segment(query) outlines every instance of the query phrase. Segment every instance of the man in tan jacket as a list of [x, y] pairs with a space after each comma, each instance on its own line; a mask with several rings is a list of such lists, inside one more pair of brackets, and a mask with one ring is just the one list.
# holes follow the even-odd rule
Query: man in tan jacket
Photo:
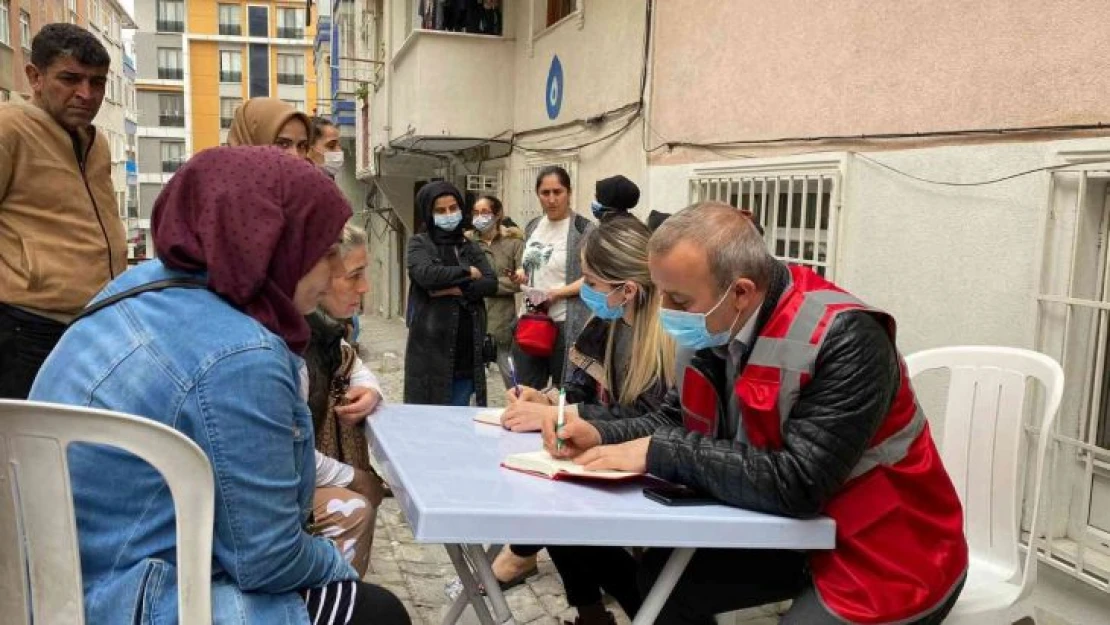
[[105, 47], [88, 31], [70, 24], [46, 24], [32, 42], [31, 63], [25, 68], [33, 91], [30, 101], [0, 104], [0, 398], [26, 398], [40, 366], [60, 338], [67, 324], [108, 281], [126, 269], [126, 234], [120, 220], [111, 177], [111, 155], [107, 140], [91, 125], [103, 101], [110, 59]]

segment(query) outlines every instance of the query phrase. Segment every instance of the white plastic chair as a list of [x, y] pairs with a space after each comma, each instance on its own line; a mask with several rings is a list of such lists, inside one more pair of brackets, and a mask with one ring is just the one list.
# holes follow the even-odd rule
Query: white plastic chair
[[[1030, 596], [1037, 577], [1036, 541], [1040, 494], [1047, 445], [1064, 389], [1064, 375], [1059, 363], [1044, 354], [1022, 349], [986, 346], [959, 346], [926, 350], [905, 358], [911, 378], [928, 370], [949, 369], [950, 379], [940, 452], [964, 507], [966, 532], [970, 550], [970, 567], [965, 587], [945, 624], [1007, 625], [1034, 614]], [[1022, 448], [1024, 404], [1028, 377], [1040, 381], [1045, 390], [1036, 452], [1029, 548], [1022, 564], [1019, 546], [1023, 478], [1027, 465]]]
[[179, 623], [203, 625], [211, 624], [210, 579], [214, 500], [212, 471], [205, 455], [191, 440], [171, 428], [149, 420], [113, 412], [33, 402], [0, 400], [0, 607], [0, 620], [7, 624], [71, 625], [84, 623], [82, 580], [66, 451], [70, 442], [102, 443], [126, 450], [144, 459], [164, 476], [175, 502], [176, 521]]

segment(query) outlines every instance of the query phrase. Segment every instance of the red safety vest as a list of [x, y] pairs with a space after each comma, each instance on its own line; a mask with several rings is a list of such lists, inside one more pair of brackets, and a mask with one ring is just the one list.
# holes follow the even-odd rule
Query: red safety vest
[[[924, 415], [919, 407], [902, 362], [901, 384], [892, 406], [861, 459], [839, 492], [828, 502], [822, 513], [836, 520], [836, 549], [811, 552], [810, 567], [818, 595], [829, 610], [846, 621], [869, 624], [911, 621], [936, 609], [948, 598], [968, 568], [968, 554], [959, 499], [935, 447]], [[893, 342], [895, 331], [893, 318], [866, 305], [808, 269], [791, 266], [792, 282], [782, 295], [772, 315], [753, 344], [751, 354], [733, 389], [743, 420], [735, 430], [754, 447], [775, 450], [783, 448], [782, 431], [801, 390], [812, 377], [818, 352], [835, 316], [847, 310], [867, 310], [884, 322]], [[711, 382], [691, 365], [683, 373], [681, 389], [685, 428], [711, 436], [718, 436], [718, 409], [727, 416], [727, 402], [720, 406]]]

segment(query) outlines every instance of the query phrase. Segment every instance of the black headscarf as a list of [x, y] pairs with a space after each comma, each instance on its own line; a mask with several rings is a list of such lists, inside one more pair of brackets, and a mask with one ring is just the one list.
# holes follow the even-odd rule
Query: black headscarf
[[[465, 242], [464, 228], [469, 223], [470, 212], [460, 191], [451, 182], [437, 181], [425, 185], [418, 192], [416, 198], [416, 207], [425, 224], [428, 233], [432, 239], [441, 250], [446, 246], [452, 248]], [[445, 196], [451, 196], [456, 200], [462, 212], [463, 219], [459, 226], [451, 231], [442, 230], [435, 225], [433, 211], [436, 200]]]

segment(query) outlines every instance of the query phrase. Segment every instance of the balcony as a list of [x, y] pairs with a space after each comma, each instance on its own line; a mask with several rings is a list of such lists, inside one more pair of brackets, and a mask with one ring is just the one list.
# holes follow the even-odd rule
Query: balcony
[[305, 36], [305, 30], [301, 27], [278, 27], [276, 30], [276, 37], [280, 39], [303, 39]]
[[[497, 136], [510, 127], [513, 116], [513, 41], [497, 37], [432, 31], [414, 31], [392, 60], [390, 108], [392, 116], [389, 138], [392, 147], [437, 150], [463, 149], [476, 145], [474, 139]], [[467, 106], [458, 106], [458, 96], [466, 93]], [[501, 150], [501, 144], [491, 144], [491, 151]], [[344, 74], [343, 78], [360, 79]], [[376, 117], [374, 123], [382, 123]]]
[[242, 26], [239, 24], [227, 24], [221, 23], [219, 26], [219, 35], [238, 36], [242, 36]]
[[229, 129], [232, 125], [234, 117], [228, 117], [220, 116], [220, 129]]
[[242, 83], [242, 71], [221, 71], [219, 74], [219, 81], [222, 83]]
[[183, 68], [168, 68], [158, 67], [158, 79], [177, 80], [183, 80]]
[[163, 113], [159, 115], [159, 126], [164, 127], [185, 127], [185, 119], [182, 113]]
[[304, 86], [304, 74], [297, 74], [277, 73], [277, 81], [279, 85]]
[[175, 173], [184, 163], [184, 159], [172, 159], [168, 160], [162, 160], [162, 173]]
[[175, 20], [165, 20], [159, 19], [156, 23], [156, 28], [158, 32], [167, 33], [184, 33], [184, 22]]

